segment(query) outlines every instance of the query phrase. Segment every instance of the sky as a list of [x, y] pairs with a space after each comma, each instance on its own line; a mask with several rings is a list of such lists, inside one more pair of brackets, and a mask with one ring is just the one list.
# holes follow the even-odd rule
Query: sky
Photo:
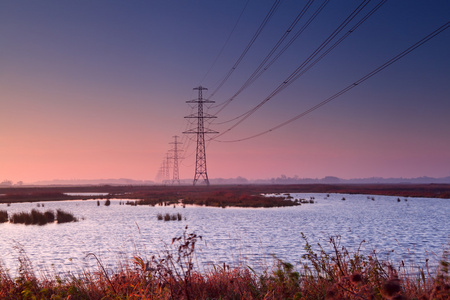
[[[450, 30], [446, 30], [385, 69], [329, 103], [287, 125], [254, 138], [248, 139], [306, 111], [376, 69], [450, 20], [450, 1], [387, 1], [344, 40], [306, 72], [259, 108], [256, 112], [228, 131], [238, 120], [225, 123], [255, 107], [287, 79], [363, 1], [359, 0], [330, 1], [278, 59], [255, 81], [223, 108], [224, 103], [238, 91], [288, 29], [308, 1], [283, 0], [278, 6], [249, 49], [243, 53], [275, 2], [265, 0], [119, 1], [115, 0], [93, 1], [31, 1], [1, 0], [0, 8], [0, 179], [30, 183], [43, 180], [63, 179], [129, 178], [139, 180], [154, 180], [174, 140], [173, 136], [178, 135], [183, 158], [179, 163], [180, 178], [194, 178], [195, 168], [196, 136], [182, 133], [197, 126], [184, 117], [196, 112], [196, 107], [185, 103], [199, 96], [193, 88], [201, 85], [208, 88], [203, 97], [217, 102], [204, 108], [206, 112], [217, 117], [205, 120], [207, 127], [224, 135], [207, 134], [207, 170], [209, 178], [232, 178], [240, 176], [250, 179], [265, 179], [281, 176], [311, 178], [335, 176], [347, 179], [369, 177], [450, 177]], [[324, 1], [315, 0], [278, 50], [303, 26]], [[340, 37], [381, 1], [370, 1], [336, 38]], [[220, 85], [231, 69], [231, 75]]]

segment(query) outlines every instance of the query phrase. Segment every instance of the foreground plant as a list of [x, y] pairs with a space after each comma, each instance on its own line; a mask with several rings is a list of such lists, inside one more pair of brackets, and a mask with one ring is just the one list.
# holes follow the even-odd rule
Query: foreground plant
[[31, 264], [23, 250], [19, 251], [19, 277], [11, 277], [5, 267], [0, 264], [0, 299], [450, 299], [449, 253], [445, 251], [438, 270], [429, 271], [428, 264], [417, 272], [411, 272], [403, 263], [397, 268], [387, 261], [380, 261], [374, 252], [366, 256], [361, 254], [359, 249], [355, 252], [350, 252], [342, 245], [339, 237], [331, 237], [323, 248], [321, 244], [311, 245], [304, 235], [306, 254], [302, 257], [299, 268], [276, 258], [274, 266], [258, 273], [251, 268], [242, 266], [233, 268], [225, 264], [201, 271], [195, 269], [195, 251], [196, 243], [203, 238], [195, 233], [189, 233], [186, 226], [183, 234], [172, 239], [172, 243], [166, 246], [164, 251], [147, 259], [141, 256], [135, 256], [130, 263], [124, 262], [118, 270], [107, 270], [95, 254], [89, 254], [97, 260], [98, 270], [86, 270], [81, 274], [50, 275], [46, 274], [36, 276]]

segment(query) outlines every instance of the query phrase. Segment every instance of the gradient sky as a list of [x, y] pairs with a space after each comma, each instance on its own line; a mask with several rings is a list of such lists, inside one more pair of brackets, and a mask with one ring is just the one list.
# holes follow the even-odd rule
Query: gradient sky
[[[46, 1], [1, 0], [0, 6], [0, 178], [29, 183], [40, 180], [64, 179], [130, 178], [140, 180], [154, 180], [174, 135], [182, 136], [187, 127], [185, 116], [192, 112], [185, 102], [197, 96], [193, 88], [201, 84], [212, 92], [237, 60], [272, 6], [273, 1], [250, 0], [222, 53], [218, 56], [247, 1], [216, 1], [206, 0], [184, 1]], [[242, 176], [251, 179], [277, 177], [281, 175], [317, 178], [328, 176], [351, 178], [379, 176], [388, 177], [450, 176], [450, 30], [447, 30], [383, 71], [327, 105], [280, 129], [253, 139], [231, 143], [210, 141], [207, 150], [208, 174], [210, 178]], [[217, 139], [224, 141], [240, 139], [268, 129], [312, 107], [370, 72], [450, 20], [450, 0], [429, 1], [391, 0], [385, 4], [323, 60], [234, 129]], [[259, 103], [294, 71], [301, 63], [362, 1], [332, 1], [275, 64], [219, 114], [214, 122], [223, 122], [241, 114]], [[306, 1], [285, 0], [232, 75], [212, 99], [220, 104], [234, 94], [284, 33]], [[194, 178], [195, 144], [184, 137], [185, 158], [180, 165], [180, 178]], [[211, 129], [223, 132], [234, 123], [211, 125]], [[322, 1], [316, 0], [311, 7], [313, 11]], [[380, 1], [371, 1], [365, 12]]]

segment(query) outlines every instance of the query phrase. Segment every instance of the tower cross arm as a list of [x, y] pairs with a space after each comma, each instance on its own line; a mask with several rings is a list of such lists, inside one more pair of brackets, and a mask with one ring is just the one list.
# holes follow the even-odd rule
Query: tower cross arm
[[207, 134], [218, 134], [219, 132], [209, 129], [206, 128], [202, 131], [198, 131], [197, 129], [193, 129], [189, 130], [183, 132], [183, 134], [196, 134], [200, 133]]
[[207, 103], [207, 104], [211, 103], [215, 103], [215, 101], [207, 99], [195, 99], [193, 100], [189, 100], [185, 102], [188, 103], [194, 103], [192, 104], [201, 103]]
[[183, 117], [186, 118], [216, 118], [218, 117], [210, 114], [205, 113], [199, 116], [198, 114], [193, 114]]

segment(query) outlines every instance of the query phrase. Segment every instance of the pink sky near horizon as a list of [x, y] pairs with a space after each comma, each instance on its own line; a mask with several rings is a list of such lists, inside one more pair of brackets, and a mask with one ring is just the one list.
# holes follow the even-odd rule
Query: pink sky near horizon
[[[250, 2], [242, 21], [209, 76], [202, 80], [224, 43], [243, 7], [241, 2], [224, 3], [201, 1], [194, 7], [176, 2], [127, 4], [123, 1], [64, 3], [52, 1], [25, 4], [5, 0], [0, 6], [0, 39], [5, 41], [0, 52], [0, 180], [22, 181], [28, 183], [44, 180], [125, 178], [153, 181], [175, 135], [182, 136], [190, 110], [185, 101], [197, 97], [192, 88], [201, 84], [212, 90], [233, 64], [271, 6], [272, 1]], [[281, 176], [308, 178], [339, 177], [347, 179], [369, 177], [450, 177], [450, 83], [450, 29], [438, 36], [363, 84], [318, 110], [278, 130], [254, 139], [236, 143], [208, 142], [207, 159], [209, 178], [232, 178], [265, 179]], [[319, 64], [222, 139], [233, 140], [249, 136], [272, 127], [320, 102], [369, 72], [450, 19], [450, 3], [438, 0], [434, 5], [416, 3], [405, 10], [400, 3], [386, 3], [363, 27]], [[302, 43], [294, 44], [291, 52], [254, 86], [247, 90], [219, 115], [217, 122], [232, 118], [257, 104], [293, 70], [304, 53], [303, 46], [313, 49], [333, 26], [333, 16], [339, 22], [359, 1], [350, 1], [345, 5], [332, 4]], [[264, 34], [215, 99], [219, 104], [234, 93], [281, 34], [303, 3], [285, 2], [279, 9]], [[180, 177], [184, 179], [194, 177], [195, 141], [185, 152], [186, 157], [180, 164]], [[210, 127], [220, 132], [228, 128], [227, 124]]]

